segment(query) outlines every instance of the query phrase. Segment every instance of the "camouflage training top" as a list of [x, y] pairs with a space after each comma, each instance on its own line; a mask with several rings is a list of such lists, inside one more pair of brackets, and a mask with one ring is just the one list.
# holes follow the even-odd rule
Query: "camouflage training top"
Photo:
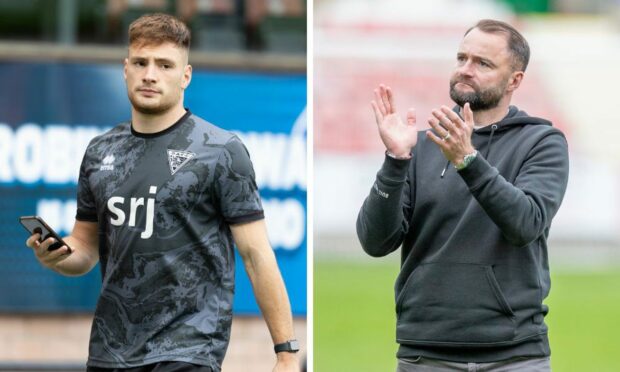
[[178, 122], [161, 132], [150, 134], [136, 133], [128, 121], [91, 140], [79, 171], [77, 220], [98, 222], [102, 290], [97, 304], [91, 332], [88, 365], [109, 368], [125, 368], [165, 361], [181, 361], [208, 366], [214, 371], [219, 371], [229, 341], [234, 287], [234, 261], [233, 242], [229, 225], [263, 219], [263, 212], [249, 155], [238, 137], [203, 120], [188, 111]]

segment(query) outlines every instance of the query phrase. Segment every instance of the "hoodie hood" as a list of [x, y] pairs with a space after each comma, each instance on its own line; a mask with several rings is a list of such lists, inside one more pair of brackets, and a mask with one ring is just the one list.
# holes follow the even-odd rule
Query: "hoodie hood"
[[[478, 129], [474, 130], [473, 136], [488, 136], [486, 147], [483, 156], [488, 158], [493, 142], [493, 138], [496, 133], [504, 132], [514, 128], [529, 125], [539, 125], [552, 126], [551, 122], [545, 119], [530, 116], [524, 111], [520, 110], [515, 106], [510, 105], [506, 116], [501, 120]], [[450, 162], [448, 160], [441, 173], [441, 178], [443, 178], [449, 166]], [[462, 118], [460, 111], [461, 107], [457, 105], [453, 107], [453, 111], [457, 113]], [[474, 146], [480, 145], [480, 141], [475, 141], [472, 137], [472, 142], [474, 142]]]
[[[520, 110], [515, 106], [510, 105], [506, 116], [499, 121], [488, 125], [474, 131], [475, 134], [480, 134], [503, 131], [515, 126], [534, 125], [543, 125], [552, 126], [552, 123], [548, 120], [536, 117], [530, 116], [524, 111]], [[460, 116], [460, 106], [456, 106], [452, 109]]]

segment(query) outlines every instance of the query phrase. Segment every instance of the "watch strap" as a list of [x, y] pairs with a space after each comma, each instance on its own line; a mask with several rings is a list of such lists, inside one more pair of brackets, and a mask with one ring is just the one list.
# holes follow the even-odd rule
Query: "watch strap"
[[297, 340], [293, 339], [287, 341], [283, 343], [275, 344], [274, 349], [275, 353], [284, 352], [286, 352], [295, 353], [299, 351], [299, 343]]
[[455, 167], [457, 170], [461, 170], [467, 167], [476, 157], [478, 153], [478, 151], [474, 151], [473, 153], [465, 155], [462, 162], [459, 164], [455, 165]]

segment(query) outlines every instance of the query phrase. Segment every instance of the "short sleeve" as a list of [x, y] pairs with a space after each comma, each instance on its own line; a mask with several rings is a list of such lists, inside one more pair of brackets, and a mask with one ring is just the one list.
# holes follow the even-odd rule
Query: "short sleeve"
[[264, 215], [256, 182], [254, 170], [247, 150], [239, 138], [233, 137], [224, 147], [222, 152], [219, 157], [216, 165], [214, 177], [215, 183], [214, 187], [216, 200], [225, 221], [230, 224], [238, 224], [263, 219]]
[[88, 174], [88, 149], [81, 163], [78, 182], [77, 199], [77, 207], [76, 220], [91, 222], [97, 222], [98, 220], [95, 200], [91, 189]]

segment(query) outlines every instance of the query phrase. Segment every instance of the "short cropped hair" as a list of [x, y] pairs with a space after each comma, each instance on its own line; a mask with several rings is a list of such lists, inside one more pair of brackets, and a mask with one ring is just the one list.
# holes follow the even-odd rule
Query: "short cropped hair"
[[191, 35], [190, 31], [184, 23], [175, 17], [167, 14], [159, 13], [145, 14], [132, 22], [129, 27], [129, 45], [145, 46], [148, 45], [160, 45], [167, 42], [171, 42], [181, 49], [189, 50]]
[[476, 28], [486, 33], [498, 33], [505, 34], [507, 37], [508, 48], [512, 56], [512, 65], [513, 71], [525, 71], [529, 62], [530, 54], [530, 49], [525, 37], [513, 27], [507, 23], [501, 21], [488, 19], [484, 19], [479, 21], [476, 25], [467, 30], [464, 35], [466, 35], [472, 30]]

